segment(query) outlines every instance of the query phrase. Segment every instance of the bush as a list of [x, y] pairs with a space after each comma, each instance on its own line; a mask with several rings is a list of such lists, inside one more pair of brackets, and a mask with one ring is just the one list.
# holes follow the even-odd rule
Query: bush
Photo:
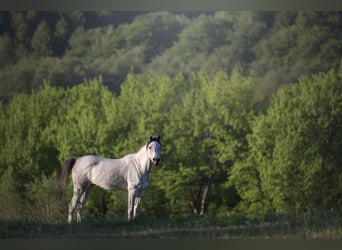
[[0, 221], [18, 220], [22, 220], [24, 217], [23, 208], [24, 210], [23, 204], [23, 200], [18, 191], [17, 188], [18, 183], [15, 177], [14, 177], [12, 168], [8, 168], [6, 172], [1, 176], [0, 181]]
[[52, 223], [61, 222], [61, 220], [66, 213], [63, 208], [62, 204], [59, 198], [57, 190], [57, 177], [55, 172], [51, 176], [47, 177], [43, 175], [39, 178], [37, 178], [32, 182], [26, 185], [27, 190], [25, 194], [26, 199], [25, 208], [25, 212], [27, 215], [27, 219], [31, 221], [36, 221], [48, 223]]

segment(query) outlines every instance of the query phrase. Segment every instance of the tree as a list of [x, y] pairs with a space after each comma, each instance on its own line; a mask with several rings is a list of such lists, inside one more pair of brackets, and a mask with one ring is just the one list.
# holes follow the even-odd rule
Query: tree
[[5, 35], [0, 36], [0, 69], [1, 69], [5, 66], [14, 62], [13, 57], [14, 59], [15, 51], [13, 47], [12, 42], [8, 34], [3, 34]]
[[52, 54], [51, 46], [51, 42], [52, 38], [49, 26], [45, 20], [44, 20], [39, 23], [39, 24], [35, 30], [31, 41], [31, 45], [34, 52], [37, 56], [44, 56], [42, 57], [48, 56]]
[[[183, 79], [179, 83], [181, 87], [179, 92], [175, 92], [175, 100], [168, 115], [164, 131], [167, 142], [167, 148], [163, 149], [167, 158], [166, 166], [160, 171], [156, 173], [159, 177], [158, 185], [163, 189], [170, 203], [172, 216], [184, 216], [192, 213], [200, 215], [208, 213], [215, 213], [215, 211], [208, 211], [208, 207], [227, 213], [228, 207], [237, 201], [233, 191], [230, 187], [225, 186], [230, 169], [233, 162], [243, 157], [247, 150], [246, 135], [249, 131], [249, 122], [254, 114], [254, 88], [251, 81], [237, 73], [229, 77], [223, 72], [217, 73], [214, 77], [202, 72], [192, 74], [188, 80]], [[219, 197], [223, 193], [234, 195], [235, 202], [231, 202], [230, 197], [225, 198]], [[172, 98], [171, 92], [168, 98]]]
[[255, 208], [262, 208], [259, 214], [263, 215], [270, 211], [280, 214], [300, 215], [308, 210], [314, 212], [325, 210], [341, 208], [341, 202], [335, 202], [341, 199], [340, 183], [341, 177], [338, 170], [341, 163], [340, 151], [342, 145], [340, 120], [341, 112], [341, 77], [332, 69], [328, 73], [314, 75], [310, 77], [302, 77], [298, 83], [280, 89], [273, 97], [266, 114], [259, 117], [253, 125], [253, 132], [248, 138], [251, 149], [247, 160], [234, 166], [231, 181], [236, 187], [243, 200], [241, 208], [252, 215], [257, 215]]
[[[0, 198], [1, 203], [5, 210], [1, 213], [1, 217], [9, 220], [20, 219], [28, 219], [30, 214], [34, 214], [31, 210], [34, 206], [42, 201], [36, 200], [32, 203], [27, 202], [32, 198], [30, 191], [33, 186], [32, 182], [38, 180], [43, 176], [49, 176], [49, 182], [44, 183], [44, 188], [49, 187], [48, 196], [52, 199], [55, 188], [55, 178], [52, 177], [54, 172], [59, 168], [59, 163], [57, 157], [57, 149], [54, 145], [50, 131], [50, 127], [53, 120], [59, 109], [61, 97], [61, 91], [52, 87], [47, 82], [39, 92], [32, 92], [31, 95], [16, 95], [6, 107], [1, 109], [0, 116], [1, 123], [0, 130], [0, 137], [2, 142], [0, 148], [1, 152], [0, 157], [0, 176], [2, 183]], [[38, 217], [41, 219], [47, 221], [49, 216], [54, 216], [52, 211], [45, 217]], [[54, 199], [54, 204], [47, 204], [51, 207], [58, 207]], [[37, 183], [36, 189], [42, 189]], [[45, 212], [45, 205], [40, 212]], [[38, 196], [37, 190], [34, 193]]]
[[51, 174], [58, 162], [55, 156], [56, 151], [55, 147], [51, 144], [49, 132], [50, 123], [59, 108], [59, 102], [61, 95], [60, 91], [46, 84], [44, 89], [38, 93], [34, 93], [30, 96], [26, 95], [18, 95], [14, 97], [5, 112], [3, 145], [1, 149], [2, 153], [0, 156], [0, 167], [2, 172], [11, 167], [16, 178], [23, 182], [31, 181], [33, 177], [43, 173], [47, 174]]
[[12, 19], [11, 21], [15, 36], [15, 41], [16, 45], [20, 48], [18, 48], [22, 53], [28, 46], [30, 35], [29, 37], [28, 24], [25, 15], [25, 13], [21, 12], [14, 12], [12, 15]]
[[107, 144], [109, 138], [112, 138], [111, 141], [115, 138], [115, 134], [106, 134], [112, 132], [107, 130], [107, 117], [106, 112], [112, 100], [113, 96], [106, 87], [102, 85], [102, 78], [85, 80], [84, 84], [79, 85], [69, 90], [64, 98], [64, 103], [60, 109], [51, 131], [56, 132], [55, 143], [59, 151], [59, 159], [61, 163], [71, 156], [81, 156], [87, 154], [97, 154], [105, 156], [112, 155], [111, 145]]

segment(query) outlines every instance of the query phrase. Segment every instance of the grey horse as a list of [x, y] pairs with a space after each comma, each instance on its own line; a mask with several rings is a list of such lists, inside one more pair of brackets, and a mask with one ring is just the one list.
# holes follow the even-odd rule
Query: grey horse
[[69, 158], [63, 165], [59, 181], [59, 185], [62, 196], [64, 196], [66, 186], [70, 175], [72, 175], [73, 185], [73, 196], [69, 205], [68, 220], [69, 225], [72, 221], [72, 215], [77, 207], [77, 222], [81, 223], [82, 211], [89, 195], [91, 185], [95, 185], [108, 190], [121, 190], [128, 191], [128, 221], [136, 217], [143, 194], [143, 190], [149, 185], [150, 180], [149, 173], [153, 165], [159, 165], [161, 145], [160, 140], [160, 136], [156, 137], [150, 136], [147, 142], [138, 152], [127, 155], [119, 159], [111, 159], [93, 155], [88, 155], [77, 158], [73, 157]]

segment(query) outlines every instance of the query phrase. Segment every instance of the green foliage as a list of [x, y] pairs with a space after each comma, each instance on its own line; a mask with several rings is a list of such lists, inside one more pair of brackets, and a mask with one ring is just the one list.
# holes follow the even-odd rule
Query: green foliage
[[[30, 95], [17, 95], [11, 102], [3, 114], [4, 125], [1, 130], [4, 141], [1, 157], [2, 173], [11, 166], [15, 171], [15, 177], [27, 184], [18, 186], [20, 193], [30, 192], [24, 199], [29, 199], [32, 204], [45, 204], [45, 193], [39, 193], [30, 199], [30, 195], [39, 183], [39, 179], [43, 177], [41, 185], [50, 184], [52, 173], [57, 170], [59, 165], [72, 155], [98, 154], [107, 157], [118, 158], [139, 148], [150, 134], [162, 134], [165, 165], [160, 169], [155, 169], [151, 175], [155, 182], [147, 195], [146, 205], [142, 210], [145, 215], [152, 216], [173, 217], [207, 213], [208, 206], [224, 191], [227, 174], [232, 163], [247, 146], [233, 141], [241, 141], [248, 131], [248, 116], [254, 114], [251, 110], [254, 102], [253, 86], [250, 80], [235, 72], [230, 78], [224, 73], [218, 73], [212, 80], [207, 73], [199, 72], [192, 74], [188, 80], [179, 75], [173, 78], [166, 76], [151, 75], [147, 77], [130, 74], [122, 87], [120, 96], [116, 97], [103, 84], [101, 78], [86, 80], [82, 84], [67, 90], [58, 89], [47, 84], [39, 91]], [[120, 202], [117, 195], [106, 192], [100, 189], [94, 189], [85, 213], [89, 216], [101, 218], [116, 214], [110, 209], [122, 213], [126, 208], [125, 202]], [[54, 218], [58, 218], [58, 206], [47, 209], [57, 214]], [[212, 207], [224, 211], [225, 203]], [[161, 202], [166, 205], [162, 212], [157, 212]], [[238, 119], [247, 124], [240, 128]], [[230, 150], [225, 148], [225, 143], [231, 144]], [[226, 128], [230, 130], [226, 137]], [[213, 183], [220, 183], [219, 188]], [[48, 220], [47, 214], [43, 220]]]
[[23, 58], [16, 64], [8, 64], [4, 66], [3, 70], [0, 71], [0, 95], [2, 99], [4, 99], [12, 97], [16, 94], [21, 93], [28, 93], [35, 88], [33, 80], [34, 76], [34, 69], [36, 66], [37, 61], [30, 58]]
[[14, 176], [12, 168], [8, 168], [1, 176], [0, 181], [0, 203], [1, 207], [0, 214], [0, 221], [18, 220], [22, 220], [25, 216], [23, 212], [22, 201], [20, 194], [17, 189], [18, 184]]
[[15, 93], [30, 93], [31, 89], [40, 87], [44, 79], [48, 79], [53, 86], [73, 86], [82, 82], [84, 78], [94, 78], [102, 74], [104, 84], [111, 90], [119, 94], [121, 85], [129, 73], [156, 74], [174, 76], [180, 74], [188, 76], [193, 72], [202, 71], [209, 73], [224, 71], [229, 74], [237, 69], [244, 75], [257, 76], [259, 93], [263, 97], [270, 95], [281, 85], [295, 81], [301, 74], [312, 74], [316, 72], [327, 72], [330, 68], [338, 68], [341, 52], [341, 12], [270, 12], [232, 11], [198, 12], [193, 13], [145, 12], [138, 13], [132, 12], [36, 12], [29, 12], [2, 12], [8, 23], [0, 37], [0, 81], [1, 99], [9, 98]]
[[[274, 31], [270, 32], [270, 35], [265, 37], [256, 45], [254, 49], [256, 57], [251, 66], [252, 71], [262, 78], [260, 81], [260, 86], [265, 92], [274, 91], [277, 87], [290, 82], [296, 81], [298, 77], [304, 74], [308, 75], [317, 72], [326, 72], [332, 68], [337, 68], [339, 64], [342, 46], [341, 39], [341, 33], [337, 31], [338, 29], [336, 25], [341, 24], [341, 18], [337, 13], [313, 12], [298, 12], [293, 18], [293, 13], [282, 16], [283, 25], [279, 26], [279, 19], [276, 19]], [[290, 20], [285, 21], [284, 18]]]
[[339, 120], [341, 115], [341, 79], [333, 69], [325, 74], [320, 74], [301, 78], [298, 84], [289, 86], [281, 89], [273, 97], [266, 114], [258, 117], [253, 125], [253, 133], [247, 137], [251, 148], [247, 161], [237, 164], [233, 169], [231, 181], [237, 188], [239, 193], [244, 200], [244, 210], [254, 213], [253, 207], [263, 207], [261, 215], [269, 211], [288, 214], [299, 215], [307, 211], [317, 212], [323, 210], [340, 210], [342, 205], [338, 201], [341, 194], [339, 169], [341, 162], [340, 152], [341, 148], [341, 128]]
[[56, 179], [57, 181], [56, 171], [48, 177], [44, 175], [38, 177], [32, 182], [28, 183], [26, 187], [27, 191], [25, 194], [25, 204], [23, 204], [23, 208], [26, 214], [26, 219], [33, 221], [42, 221], [50, 223], [54, 223], [59, 222], [64, 213], [63, 208], [56, 191]]
[[21, 50], [25, 48], [28, 44], [29, 35], [28, 34], [28, 29], [27, 16], [22, 12], [16, 12], [12, 14], [12, 18], [11, 22], [13, 30], [14, 28], [15, 34], [15, 42], [20, 45], [21, 49], [20, 47]]
[[[223, 72], [217, 73], [212, 80], [208, 74], [200, 72], [191, 75], [185, 88], [181, 93], [177, 93], [176, 100], [172, 106], [172, 110], [168, 115], [168, 121], [165, 126], [164, 139], [168, 146], [163, 150], [168, 160], [159, 178], [159, 184], [165, 191], [170, 200], [171, 209], [181, 216], [187, 215], [191, 211], [196, 214], [203, 214], [207, 212], [207, 208], [210, 198], [217, 199], [220, 194], [219, 189], [214, 188], [217, 184], [224, 183], [232, 162], [242, 155], [247, 146], [243, 144], [244, 137], [248, 130], [248, 116], [253, 114], [252, 109], [254, 101], [254, 92], [252, 82], [235, 72], [230, 78]], [[240, 126], [240, 119], [244, 126]]]
[[105, 127], [108, 126], [105, 106], [109, 104], [112, 100], [112, 95], [104, 85], [103, 87], [101, 78], [97, 79], [87, 80], [82, 84], [75, 87], [68, 91], [64, 97], [63, 104], [58, 109], [59, 115], [54, 123], [55, 126], [51, 129], [56, 132], [55, 144], [59, 150], [59, 159], [61, 163], [72, 155], [79, 156], [86, 154], [100, 154], [105, 156], [111, 153], [111, 148], [108, 148], [108, 142], [111, 131]]
[[0, 36], [0, 68], [2, 68], [6, 66], [7, 64], [11, 64], [12, 61], [13, 63], [14, 51], [15, 51], [12, 44], [10, 37], [6, 34], [2, 36]]
[[0, 159], [1, 172], [6, 170], [8, 167], [12, 167], [15, 173], [18, 178], [30, 179], [36, 174], [40, 173], [51, 174], [57, 163], [56, 154], [56, 148], [51, 145], [48, 131], [52, 117], [55, 115], [58, 109], [61, 92], [46, 84], [44, 89], [30, 97], [23, 95], [19, 95], [14, 97], [7, 109], [4, 122], [5, 126], [5, 133], [3, 141], [2, 152]]
[[31, 41], [31, 45], [34, 53], [38, 56], [48, 56], [52, 54], [52, 52], [49, 45], [52, 39], [50, 32], [50, 30], [48, 24], [43, 20], [37, 27], [34, 33]]
[[[11, 193], [15, 194], [9, 204], [23, 203], [30, 212], [24, 213], [22, 204], [0, 216], [16, 218], [14, 214], [30, 220], [57, 221], [63, 218], [63, 208], [54, 195], [56, 172], [60, 170], [60, 164], [73, 155], [97, 154], [105, 157], [118, 158], [138, 149], [150, 134], [162, 134], [162, 165], [153, 169], [151, 175], [152, 183], [141, 208], [142, 216], [170, 218], [186, 217], [192, 214], [240, 214], [250, 217], [263, 217], [269, 213], [301, 215], [308, 210], [314, 212], [331, 209], [338, 210], [341, 204], [335, 202], [340, 196], [340, 181], [342, 177], [338, 173], [338, 166], [342, 163], [339, 154], [341, 147], [340, 123], [341, 103], [340, 73], [333, 70], [327, 73], [300, 78], [299, 83], [283, 87], [272, 97], [271, 101], [260, 104], [255, 93], [255, 85], [252, 78], [243, 76], [236, 71], [229, 75], [222, 71], [212, 75], [202, 72], [193, 73], [187, 78], [179, 75], [172, 78], [165, 75], [143, 75], [129, 74], [121, 89], [121, 94], [116, 96], [105, 87], [101, 77], [85, 80], [82, 84], [66, 90], [55, 88], [46, 82], [42, 89], [29, 95], [16, 95], [7, 106], [2, 106], [0, 113], [0, 134], [2, 141], [0, 159], [0, 173], [3, 183], [2, 202]], [[94, 187], [85, 210], [85, 216], [92, 218], [115, 218], [126, 216], [127, 198], [125, 193], [113, 193]], [[71, 196], [71, 183], [67, 189]]]
[[[151, 171], [151, 183], [141, 207], [142, 218], [175, 218], [207, 214], [211, 215], [265, 218], [282, 214], [301, 216], [307, 213], [341, 209], [341, 177], [339, 169], [341, 162], [341, 75], [341, 14], [333, 12], [286, 12], [268, 13], [219, 11], [191, 15], [163, 12], [133, 14], [105, 13], [75, 11], [70, 13], [30, 12], [12, 12], [7, 15], [9, 22], [0, 38], [0, 89], [2, 101], [0, 105], [0, 174], [1, 181], [0, 204], [7, 209], [0, 212], [0, 219], [37, 220], [51, 222], [64, 221], [68, 200], [61, 205], [54, 196], [55, 180], [62, 164], [68, 157], [96, 154], [106, 157], [118, 158], [137, 150], [151, 134], [162, 134], [162, 164]], [[127, 197], [125, 193], [113, 193], [94, 187], [85, 210], [86, 218], [126, 218]], [[72, 184], [69, 182], [67, 198], [71, 195]]]
[[152, 72], [165, 73], [174, 75], [180, 72], [188, 75], [195, 71], [204, 70], [208, 72], [224, 71], [230, 73], [237, 68], [247, 72], [248, 66], [254, 58], [252, 50], [253, 46], [258, 42], [264, 31], [265, 26], [264, 22], [258, 20], [252, 12], [232, 12], [220, 11], [213, 14], [203, 14], [191, 20], [179, 34], [179, 39], [172, 47], [168, 49], [161, 55], [156, 57], [147, 68]]
[[166, 48], [170, 47], [175, 39], [177, 34], [182, 27], [182, 21], [175, 15], [168, 13], [158, 12], [137, 17], [131, 24], [122, 24], [115, 28], [111, 25], [106, 27], [86, 30], [82, 27], [77, 29], [70, 38], [69, 43], [70, 49], [66, 54], [65, 58], [79, 58], [78, 67], [84, 68], [83, 76], [92, 77], [102, 74], [106, 85], [111, 87], [112, 90], [119, 91], [119, 86], [115, 81], [113, 84], [113, 77], [117, 81], [121, 83], [129, 72], [142, 72], [144, 64], [152, 60], [153, 57], [163, 52]]

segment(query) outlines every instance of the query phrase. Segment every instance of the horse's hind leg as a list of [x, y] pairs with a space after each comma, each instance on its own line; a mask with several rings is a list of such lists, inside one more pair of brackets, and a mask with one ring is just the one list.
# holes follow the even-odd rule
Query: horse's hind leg
[[91, 188], [89, 185], [88, 187], [86, 187], [84, 191], [79, 200], [77, 208], [77, 222], [80, 223], [82, 218], [82, 212], [87, 200], [88, 199]]
[[75, 188], [74, 191], [73, 196], [69, 205], [68, 218], [68, 223], [70, 224], [72, 221], [72, 215], [74, 212], [78, 202], [79, 202], [79, 200], [83, 192], [84, 191], [80, 188]]

